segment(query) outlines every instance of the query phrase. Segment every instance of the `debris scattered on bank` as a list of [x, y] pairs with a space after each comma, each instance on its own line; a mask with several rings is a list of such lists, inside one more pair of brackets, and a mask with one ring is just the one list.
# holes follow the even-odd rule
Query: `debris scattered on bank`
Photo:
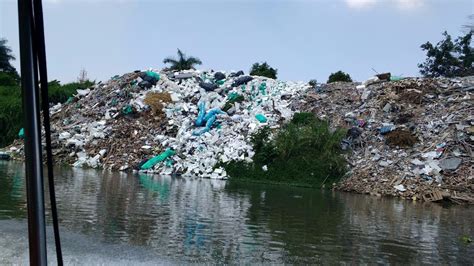
[[348, 128], [348, 135], [342, 144], [343, 148], [349, 151], [347, 158], [352, 167], [351, 173], [338, 186], [342, 190], [379, 195], [392, 195], [414, 200], [436, 201], [445, 200], [474, 203], [474, 168], [473, 159], [474, 131], [474, 77], [456, 78], [411, 78], [394, 81], [386, 74], [383, 81], [376, 77], [368, 80], [364, 84], [356, 83], [336, 83], [325, 85], [319, 92], [308, 93], [303, 110], [313, 112], [319, 117], [329, 119], [334, 126]]

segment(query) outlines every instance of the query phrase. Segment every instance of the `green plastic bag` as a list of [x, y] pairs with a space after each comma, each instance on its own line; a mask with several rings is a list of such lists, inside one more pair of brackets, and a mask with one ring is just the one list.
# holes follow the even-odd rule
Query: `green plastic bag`
[[258, 114], [254, 117], [261, 123], [263, 123], [267, 122], [267, 118], [263, 115], [262, 114]]
[[146, 170], [154, 167], [156, 164], [165, 160], [169, 157], [173, 156], [176, 153], [173, 150], [168, 148], [162, 153], [150, 159], [144, 164], [141, 167], [142, 170]]
[[24, 139], [25, 137], [25, 135], [24, 128], [21, 128], [18, 134], [18, 136], [20, 139]]
[[152, 77], [156, 79], [156, 81], [159, 81], [160, 80], [160, 76], [159, 74], [152, 71], [147, 71], [144, 73], [148, 76]]
[[70, 98], [69, 96], [66, 102], [66, 104], [68, 104], [72, 102], [73, 102], [74, 98], [75, 97], [70, 96]]
[[126, 115], [131, 114], [133, 111], [132, 106], [128, 105], [124, 106], [122, 109], [122, 113]]
[[399, 76], [391, 76], [390, 79], [390, 81], [399, 81], [403, 79], [403, 77]]
[[266, 83], [264, 82], [260, 84], [259, 89], [262, 95], [266, 95]]

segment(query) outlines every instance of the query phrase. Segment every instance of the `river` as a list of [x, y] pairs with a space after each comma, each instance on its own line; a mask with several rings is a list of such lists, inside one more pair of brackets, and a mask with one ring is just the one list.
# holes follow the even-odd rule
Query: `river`
[[[66, 264], [121, 264], [150, 265], [160, 263], [227, 263], [232, 264], [255, 263], [313, 263], [336, 264], [342, 263], [399, 264], [459, 264], [472, 265], [474, 261], [474, 243], [467, 243], [466, 238], [474, 238], [474, 208], [466, 206], [446, 206], [388, 198], [382, 198], [305, 188], [214, 180], [177, 178], [71, 168], [56, 168], [56, 187], [64, 256]], [[23, 165], [15, 162], [0, 162], [0, 264], [28, 264], [25, 186]], [[51, 228], [48, 228], [48, 258], [54, 263], [54, 251]], [[45, 200], [49, 211], [49, 198]], [[47, 218], [50, 224], [50, 216], [47, 212]]]

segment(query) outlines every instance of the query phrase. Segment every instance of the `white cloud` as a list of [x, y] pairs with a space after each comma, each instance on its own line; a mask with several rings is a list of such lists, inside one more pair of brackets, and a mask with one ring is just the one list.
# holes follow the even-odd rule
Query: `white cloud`
[[404, 9], [413, 9], [418, 8], [422, 6], [423, 6], [424, 2], [423, 0], [397, 0], [396, 3], [399, 8]]
[[356, 9], [362, 8], [369, 7], [373, 5], [378, 1], [376, 0], [346, 0], [347, 5], [351, 8], [358, 8]]
[[349, 8], [359, 9], [364, 8], [372, 7], [376, 5], [382, 4], [387, 5], [393, 5], [398, 8], [404, 10], [410, 10], [422, 7], [425, 1], [426, 0], [345, 0], [345, 1]]

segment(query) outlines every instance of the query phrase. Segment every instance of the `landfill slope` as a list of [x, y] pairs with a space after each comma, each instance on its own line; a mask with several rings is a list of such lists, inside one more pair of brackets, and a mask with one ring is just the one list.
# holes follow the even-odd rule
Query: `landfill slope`
[[[136, 72], [114, 77], [106, 83], [96, 85], [88, 90], [79, 90], [77, 95], [65, 104], [59, 104], [51, 108], [53, 151], [57, 163], [65, 163], [78, 167], [86, 167], [122, 170], [137, 170], [154, 173], [173, 174], [222, 179], [226, 179], [227, 175], [223, 167], [216, 167], [216, 163], [224, 163], [234, 160], [242, 160], [251, 161], [254, 153], [249, 141], [249, 136], [263, 126], [277, 128], [292, 117], [295, 109], [290, 106], [292, 100], [301, 96], [310, 88], [306, 83], [286, 82], [255, 76], [251, 77], [238, 73], [205, 72], [191, 70], [178, 73], [159, 71]], [[20, 150], [20, 142], [9, 149]], [[198, 123], [201, 110], [204, 120]]]
[[[333, 128], [347, 128], [347, 134], [341, 145], [351, 170], [336, 187], [342, 190], [375, 195], [391, 195], [414, 200], [435, 201], [447, 199], [457, 203], [474, 202], [474, 175], [473, 156], [474, 134], [474, 77], [454, 78], [410, 78], [394, 81], [372, 78], [363, 83], [338, 82], [314, 87], [302, 82], [286, 82], [263, 77], [247, 76], [241, 72], [231, 73], [192, 70], [180, 72], [154, 71], [138, 71], [114, 77], [106, 83], [98, 84], [87, 90], [81, 90], [66, 103], [52, 106], [53, 153], [57, 162], [75, 166], [110, 169], [125, 171], [136, 170], [154, 173], [223, 179], [229, 178], [224, 169], [217, 166], [235, 159], [251, 162], [254, 154], [250, 141], [250, 135], [265, 125], [275, 129], [291, 119], [295, 112], [311, 112], [321, 119], [328, 120]], [[8, 154], [17, 158], [22, 156], [22, 142], [18, 140], [9, 147]]]
[[474, 134], [474, 77], [448, 79], [444, 78], [410, 78], [397, 81], [379, 81], [372, 79], [363, 83], [334, 83], [319, 88], [317, 92], [308, 93], [301, 109], [312, 112], [317, 116], [331, 121], [333, 126], [348, 128], [347, 135], [342, 144], [342, 148], [347, 150], [347, 157], [352, 169], [345, 179], [338, 184], [338, 189], [376, 195], [392, 195], [414, 200], [436, 201], [448, 199], [457, 203], [467, 202], [474, 203], [474, 173], [473, 156]]

